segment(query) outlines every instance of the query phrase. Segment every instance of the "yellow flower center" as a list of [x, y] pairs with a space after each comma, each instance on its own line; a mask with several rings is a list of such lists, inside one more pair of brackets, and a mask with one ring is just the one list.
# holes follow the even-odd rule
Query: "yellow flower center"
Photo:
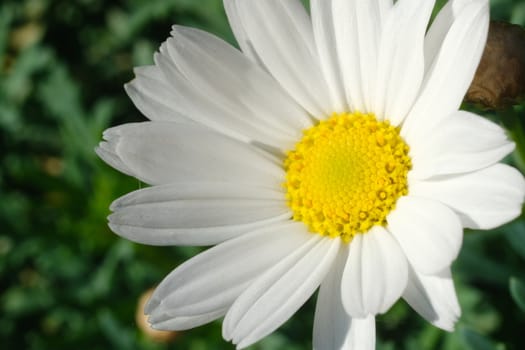
[[408, 154], [409, 148], [399, 134], [399, 128], [393, 127], [386, 121], [378, 121], [374, 115], [357, 113], [335, 114], [313, 127], [304, 131], [304, 136], [296, 145], [294, 150], [288, 152], [284, 164], [286, 175], [285, 187], [288, 204], [293, 212], [293, 219], [304, 222], [312, 232], [332, 237], [340, 236], [345, 242], [350, 242], [354, 235], [367, 232], [373, 225], [385, 225], [388, 213], [393, 209], [398, 198], [408, 193], [407, 174], [411, 167], [411, 160]]

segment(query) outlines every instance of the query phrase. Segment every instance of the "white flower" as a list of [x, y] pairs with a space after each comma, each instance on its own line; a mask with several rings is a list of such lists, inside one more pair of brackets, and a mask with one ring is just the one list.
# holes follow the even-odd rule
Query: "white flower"
[[514, 149], [501, 127], [458, 108], [473, 77], [486, 41], [489, 14], [487, 0], [459, 0], [448, 2], [426, 32], [434, 0], [311, 0], [311, 19], [298, 0], [225, 0], [225, 9], [243, 53], [217, 38], [199, 30], [176, 26], [155, 57], [155, 65], [136, 69], [136, 79], [125, 87], [135, 104], [151, 121], [108, 129], [97, 151], [100, 157], [117, 169], [153, 186], [120, 197], [111, 207], [110, 226], [117, 234], [137, 242], [158, 245], [216, 245], [179, 266], [161, 282], [146, 308], [153, 328], [181, 330], [198, 326], [224, 316], [223, 336], [243, 349], [281, 326], [320, 287], [315, 316], [313, 341], [315, 349], [373, 349], [375, 345], [375, 315], [385, 312], [401, 297], [433, 325], [451, 331], [460, 313], [449, 269], [461, 247], [463, 227], [487, 230], [519, 216], [525, 192], [524, 178], [516, 169], [497, 163]]

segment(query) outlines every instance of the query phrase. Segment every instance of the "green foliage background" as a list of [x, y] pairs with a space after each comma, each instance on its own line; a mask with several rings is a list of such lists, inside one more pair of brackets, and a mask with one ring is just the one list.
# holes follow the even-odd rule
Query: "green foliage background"
[[[173, 23], [200, 27], [233, 42], [220, 0], [3, 0], [0, 4], [0, 209], [0, 349], [233, 349], [220, 337], [220, 322], [180, 333], [171, 344], [154, 343], [138, 330], [134, 318], [137, 300], [143, 292], [160, 281], [172, 268], [198, 252], [198, 248], [150, 247], [133, 244], [112, 234], [106, 226], [109, 205], [112, 200], [141, 186], [138, 182], [111, 169], [96, 157], [93, 150], [105, 128], [126, 122], [144, 120], [123, 92], [122, 84], [132, 79], [132, 67], [151, 63], [153, 53], [167, 36]], [[525, 311], [525, 222], [524, 217], [492, 232], [467, 232], [462, 253], [453, 268], [463, 314], [455, 333], [447, 333], [430, 326], [401, 302], [385, 315], [378, 317], [378, 349], [472, 349], [522, 349]], [[256, 349], [310, 349], [314, 300], [310, 300], [281, 330], [252, 347]], [[507, 160], [525, 171], [525, 106], [521, 105], [500, 113], [485, 112], [486, 116], [505, 125], [517, 143], [517, 151]], [[525, 1], [493, 0], [491, 17], [525, 25]]]

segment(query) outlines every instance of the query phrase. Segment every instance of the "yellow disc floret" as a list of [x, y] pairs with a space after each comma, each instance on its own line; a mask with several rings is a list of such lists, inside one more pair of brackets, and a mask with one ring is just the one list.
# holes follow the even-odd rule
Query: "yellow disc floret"
[[339, 236], [348, 243], [356, 233], [366, 233], [373, 225], [385, 225], [388, 213], [393, 209], [398, 198], [407, 194], [407, 174], [411, 167], [408, 147], [399, 134], [399, 128], [393, 127], [386, 121], [378, 121], [374, 115], [355, 113], [349, 114], [335, 114], [330, 118], [305, 131], [302, 139], [296, 145], [295, 150], [288, 152], [284, 164], [286, 175], [285, 187], [288, 204], [292, 210], [294, 220], [301, 221], [307, 225], [310, 231], [332, 237]]

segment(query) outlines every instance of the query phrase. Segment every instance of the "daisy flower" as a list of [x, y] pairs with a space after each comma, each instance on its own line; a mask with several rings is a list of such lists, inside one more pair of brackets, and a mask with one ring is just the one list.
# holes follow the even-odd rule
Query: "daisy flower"
[[312, 340], [315, 349], [373, 349], [375, 345], [375, 315], [386, 312], [400, 297], [433, 325], [451, 331], [460, 314], [450, 270], [462, 243], [462, 228], [491, 229], [519, 216], [525, 193], [525, 181], [518, 171], [499, 162], [515, 148], [502, 128], [472, 113], [458, 110], [480, 60], [487, 36], [489, 13], [487, 0], [455, 0], [448, 2], [429, 26], [434, 0], [311, 0], [310, 16], [298, 0], [224, 0], [225, 9], [241, 51], [214, 36], [200, 30], [177, 26], [155, 56], [155, 65], [135, 69], [136, 77], [125, 89], [147, 121], [108, 129], [96, 153], [111, 166], [150, 185], [114, 201], [108, 223], [114, 232], [132, 241], [155, 245], [199, 245], [212, 247], [181, 265], [162, 281], [144, 309], [154, 329], [185, 330], [223, 317], [223, 337], [243, 349], [279, 328], [319, 287]]

